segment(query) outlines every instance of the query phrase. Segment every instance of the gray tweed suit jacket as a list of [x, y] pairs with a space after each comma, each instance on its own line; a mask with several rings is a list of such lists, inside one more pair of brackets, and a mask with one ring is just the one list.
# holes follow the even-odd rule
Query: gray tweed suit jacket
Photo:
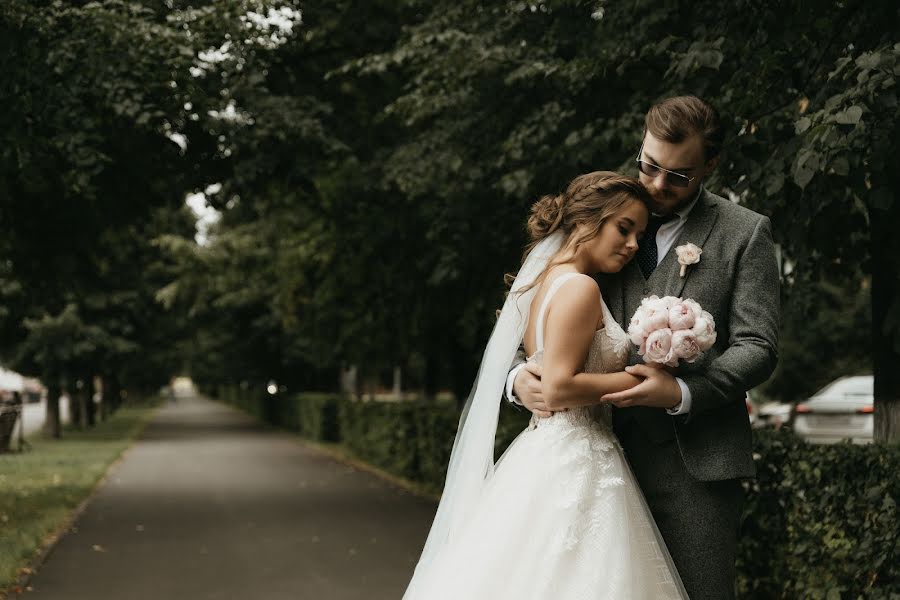
[[[645, 279], [636, 262], [632, 261], [619, 274], [599, 276], [601, 290], [613, 316], [625, 328], [644, 297], [672, 295], [695, 300], [715, 318], [717, 334], [716, 344], [696, 362], [679, 366], [676, 375], [682, 378], [691, 392], [692, 404], [689, 414], [672, 416], [662, 409], [641, 407], [614, 410], [614, 426], [617, 430], [637, 424], [651, 441], [662, 443], [674, 438], [688, 472], [699, 481], [715, 481], [754, 476], [755, 470], [751, 449], [751, 434], [745, 401], [745, 392], [765, 381], [776, 367], [779, 314], [779, 276], [769, 218], [704, 190], [688, 216], [680, 236], [649, 278]], [[692, 242], [703, 249], [700, 262], [687, 268], [685, 276], [681, 277], [675, 247]], [[642, 361], [634, 349], [630, 361], [633, 365]]]

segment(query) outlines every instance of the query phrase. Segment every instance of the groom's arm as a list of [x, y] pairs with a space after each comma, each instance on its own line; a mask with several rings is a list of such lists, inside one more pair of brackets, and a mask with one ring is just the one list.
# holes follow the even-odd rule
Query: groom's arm
[[775, 255], [770, 222], [767, 217], [761, 217], [747, 245], [736, 266], [730, 315], [728, 347], [701, 372], [687, 373], [680, 375], [691, 394], [691, 407], [689, 416], [713, 409], [743, 396], [744, 392], [766, 381], [774, 370], [777, 362], [777, 339], [780, 307], [779, 274]]
[[507, 382], [504, 392], [505, 397], [516, 406], [522, 406], [536, 416], [542, 418], [550, 417], [554, 412], [549, 410], [544, 401], [541, 391], [541, 368], [533, 363], [526, 363], [524, 350], [520, 347], [519, 351], [515, 357], [507, 377]]
[[525, 366], [526, 360], [524, 349], [520, 346], [514, 358], [509, 371], [506, 385], [504, 390], [504, 394], [507, 400], [512, 403], [521, 406], [522, 402], [516, 397], [513, 391], [514, 382], [516, 377], [524, 366]]

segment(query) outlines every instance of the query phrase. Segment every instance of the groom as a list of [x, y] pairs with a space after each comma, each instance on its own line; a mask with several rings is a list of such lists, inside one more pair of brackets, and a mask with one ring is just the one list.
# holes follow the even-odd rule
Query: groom
[[[716, 111], [699, 98], [687, 96], [665, 99], [646, 114], [643, 142], [637, 156], [640, 180], [652, 194], [655, 205], [635, 260], [614, 276], [601, 276], [600, 287], [612, 315], [625, 329], [643, 297], [668, 295], [694, 299], [714, 317], [718, 336], [714, 347], [693, 364], [682, 364], [674, 373], [642, 365], [634, 349], [626, 371], [645, 379], [631, 390], [604, 396], [602, 400], [614, 405], [613, 426], [692, 600], [734, 598], [736, 548], [743, 502], [741, 479], [755, 475], [745, 392], [765, 381], [776, 367], [779, 311], [779, 279], [769, 219], [704, 189], [702, 183], [717, 164], [724, 134]], [[551, 415], [541, 398], [538, 366], [518, 365], [509, 374], [507, 394], [539, 416]], [[699, 261], [686, 266], [683, 276], [675, 248], [693, 243], [702, 250]]]

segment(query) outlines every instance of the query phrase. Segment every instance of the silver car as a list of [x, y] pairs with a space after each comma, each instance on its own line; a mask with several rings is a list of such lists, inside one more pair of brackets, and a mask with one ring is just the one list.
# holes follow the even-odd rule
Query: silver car
[[871, 375], [843, 377], [833, 381], [805, 402], [797, 405], [794, 427], [795, 432], [801, 437], [812, 443], [832, 443], [849, 438], [855, 443], [869, 443], [873, 442], [874, 416], [874, 381]]

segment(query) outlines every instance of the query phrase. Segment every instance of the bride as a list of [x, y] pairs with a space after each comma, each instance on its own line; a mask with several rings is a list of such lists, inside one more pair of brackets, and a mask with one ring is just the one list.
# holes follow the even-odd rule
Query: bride
[[[648, 217], [649, 194], [637, 180], [610, 172], [594, 172], [577, 177], [559, 197], [545, 197], [535, 204], [528, 224], [532, 242], [488, 342], [472, 392], [464, 410], [450, 460], [444, 492], [415, 573], [403, 598], [407, 600], [590, 599], [642, 600], [685, 599], [687, 595], [611, 428], [610, 407], [598, 404], [601, 395], [633, 387], [641, 380], [623, 371], [629, 351], [627, 335], [611, 316], [593, 274], [619, 272], [634, 256]], [[551, 418], [534, 419], [494, 465], [493, 452], [500, 400], [509, 366], [521, 342], [530, 360], [542, 364], [544, 401], [557, 411]]]

